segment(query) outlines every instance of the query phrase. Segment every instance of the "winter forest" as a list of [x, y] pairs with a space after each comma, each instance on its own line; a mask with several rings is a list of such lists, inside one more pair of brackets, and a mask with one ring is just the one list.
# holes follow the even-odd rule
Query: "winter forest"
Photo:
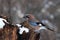
[[[25, 19], [24, 18], [22, 18], [23, 16], [30, 14], [34, 15], [37, 20], [41, 21], [41, 22], [45, 20], [49, 22], [47, 24], [45, 23], [45, 25], [49, 25], [49, 28], [51, 26], [51, 27], [53, 30], [56, 30], [56, 32], [55, 32], [55, 36], [53, 36], [53, 38], [55, 37], [56, 39], [53, 39], [51, 38], [52, 35], [50, 37], [50, 40], [60, 40], [60, 0], [0, 0], [0, 16], [7, 16], [8, 19], [8, 21], [11, 24], [15, 25], [24, 22]], [[34, 39], [33, 37], [36, 37], [33, 35], [33, 32], [31, 32], [31, 36], [29, 34], [26, 34], [26, 35], [24, 34], [23, 35], [25, 35], [26, 37], [29, 37], [29, 40], [49, 40], [49, 38], [46, 39]], [[0, 33], [0, 38], [1, 40], [16, 40], [16, 39], [13, 38], [14, 36], [12, 36], [12, 39], [11, 38], [10, 36], [9, 39], [6, 37], [6, 39], [2, 39], [2, 37], [1, 37], [1, 33]], [[19, 36], [19, 39], [17, 39], [17, 40], [28, 40], [27, 38], [26, 39], [23, 39], [20, 37], [21, 35], [20, 36], [18, 35]], [[44, 35], [44, 34], [43, 34], [45, 31], [42, 30], [43, 33], [40, 34], [40, 35], [42, 34], [42, 35]], [[15, 30], [13, 27], [14, 30], [13, 30], [14, 32], [16, 31], [14, 31]], [[48, 34], [51, 33], [50, 31]], [[3, 35], [6, 35], [6, 34], [3, 34]], [[14, 34], [16, 36], [17, 34]], [[26, 35], [29, 35], [29, 36], [26, 36]], [[23, 38], [26, 38], [23, 36]], [[42, 36], [44, 38], [44, 36]], [[19, 29], [19, 28], [16, 28]], [[52, 27], [52, 26], [54, 26]], [[0, 31], [0, 32], [2, 32]], [[27, 24], [27, 23], [26, 23]], [[44, 23], [43, 24], [44, 24]], [[1, 29], [0, 29], [1, 30]], [[31, 30], [32, 30], [32, 29]], [[7, 31], [8, 32], [8, 31]], [[10, 34], [9, 34], [10, 35]], [[13, 34], [12, 34], [13, 35]], [[33, 36], [32, 36], [33, 35]], [[46, 36], [46, 35], [45, 35]], [[48, 36], [47, 36], [48, 37]], [[16, 38], [16, 37], [15, 38]], [[18, 38], [18, 37], [17, 37]], [[32, 37], [32, 38], [31, 38]], [[38, 38], [38, 37], [37, 37]], [[21, 39], [20, 39], [21, 38]]]

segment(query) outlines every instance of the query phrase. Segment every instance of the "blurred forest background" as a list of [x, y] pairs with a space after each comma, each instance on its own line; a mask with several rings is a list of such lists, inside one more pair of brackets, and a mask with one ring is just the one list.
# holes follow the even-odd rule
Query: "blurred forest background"
[[39, 20], [47, 19], [48, 20], [54, 25], [56, 25], [56, 26], [58, 30], [56, 35], [57, 39], [58, 40], [60, 40], [60, 0], [0, 0], [0, 15], [4, 15], [8, 17], [10, 21], [9, 22], [13, 24], [14, 24], [22, 22], [22, 21], [21, 17], [25, 14], [29, 14], [30, 13], [34, 15], [35, 15], [35, 17]]

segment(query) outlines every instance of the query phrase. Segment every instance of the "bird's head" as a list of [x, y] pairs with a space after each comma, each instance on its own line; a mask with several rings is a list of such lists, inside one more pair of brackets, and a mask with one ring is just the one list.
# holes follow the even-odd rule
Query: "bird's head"
[[35, 18], [34, 15], [30, 14], [27, 15], [22, 18], [24, 18], [30, 20], [34, 19]]

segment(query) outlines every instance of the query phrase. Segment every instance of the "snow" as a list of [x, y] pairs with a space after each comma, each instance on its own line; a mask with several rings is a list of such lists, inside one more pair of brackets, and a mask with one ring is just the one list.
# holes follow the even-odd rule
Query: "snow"
[[5, 24], [3, 21], [6, 21], [4, 22], [8, 23], [7, 20], [6, 20], [2, 18], [0, 18], [0, 28], [3, 28]]
[[19, 24], [15, 24], [19, 27], [21, 27], [21, 25]]
[[20, 30], [20, 32], [18, 33], [23, 34], [24, 30], [27, 34], [29, 31], [29, 29], [25, 27], [19, 28]]
[[[20, 34], [23, 34], [24, 30], [27, 34], [29, 31], [29, 29], [25, 27], [20, 24], [16, 24], [19, 28], [20, 31], [19, 32]], [[21, 26], [22, 26], [22, 27], [21, 28]]]

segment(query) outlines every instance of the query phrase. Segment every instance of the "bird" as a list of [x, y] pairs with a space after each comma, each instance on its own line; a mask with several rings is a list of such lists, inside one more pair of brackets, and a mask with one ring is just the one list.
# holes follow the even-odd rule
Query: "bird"
[[30, 25], [31, 26], [36, 30], [40, 30], [40, 29], [43, 25], [44, 29], [48, 29], [52, 31], [55, 31], [49, 28], [45, 26], [47, 25], [44, 24], [40, 21], [36, 19], [34, 15], [30, 14], [23, 17], [24, 18], [28, 21], [28, 22]]
[[30, 26], [37, 30], [41, 27], [38, 26], [39, 22], [40, 24], [39, 20], [36, 19], [34, 15], [30, 14], [23, 17], [24, 18], [25, 18], [28, 22]]

